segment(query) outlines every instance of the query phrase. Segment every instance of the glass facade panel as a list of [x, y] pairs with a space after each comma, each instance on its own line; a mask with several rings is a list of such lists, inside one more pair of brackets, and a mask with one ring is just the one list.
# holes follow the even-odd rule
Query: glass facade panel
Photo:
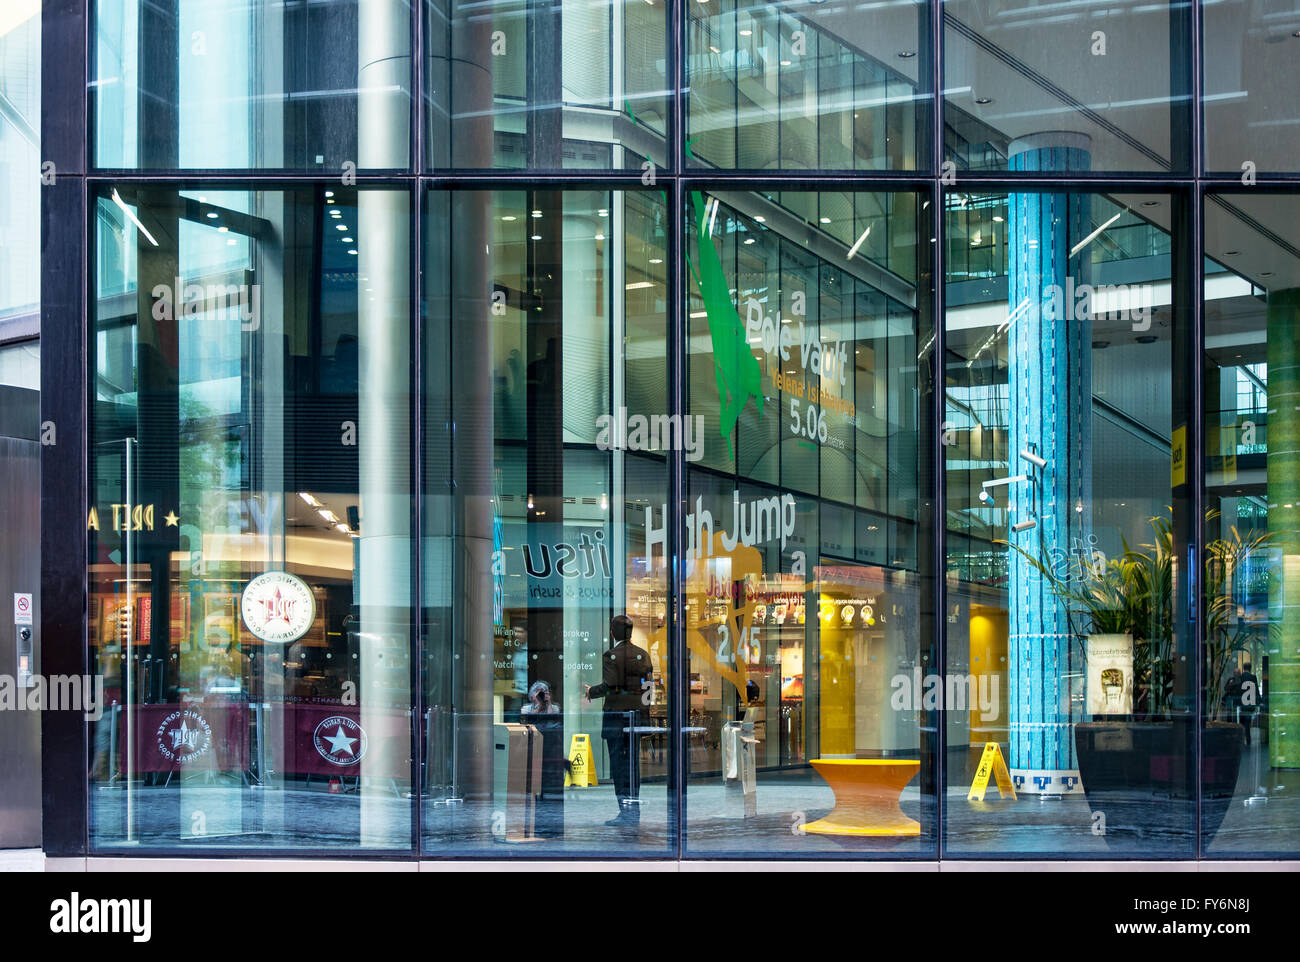
[[[1187, 170], [1190, 165], [1190, 15], [1185, 3], [1127, 3], [1100, 9], [1038, 5], [1010, 8], [996, 0], [946, 0], [943, 5], [945, 37], [945, 160], [967, 170], [1155, 172]], [[1040, 153], [1043, 147], [1060, 148], [1056, 161]]]
[[1296, 463], [1298, 333], [1300, 329], [1300, 261], [1295, 250], [1300, 238], [1300, 197], [1295, 194], [1208, 194], [1205, 205], [1205, 447], [1206, 505], [1204, 543], [1205, 676], [1202, 844], [1205, 855], [1293, 855], [1300, 847], [1295, 791], [1287, 785], [1300, 762], [1296, 733], [1300, 728], [1300, 628], [1296, 597], [1300, 575], [1300, 467]]
[[686, 251], [688, 326], [687, 416], [703, 443], [687, 468], [683, 587], [685, 642], [689, 658], [689, 705], [682, 743], [688, 773], [685, 842], [691, 854], [774, 852], [808, 856], [849, 851], [915, 854], [934, 849], [934, 716], [912, 698], [913, 675], [931, 663], [932, 623], [925, 563], [929, 524], [920, 495], [926, 471], [928, 382], [918, 363], [928, 337], [924, 321], [928, 292], [916, 286], [918, 245], [912, 232], [917, 194], [690, 191]]
[[410, 167], [412, 16], [408, 0], [344, 0], [328, 3], [283, 3], [276, 0], [95, 0], [91, 94], [94, 137], [93, 164], [99, 168], [131, 170], [294, 170], [341, 178], [360, 169], [405, 169]]
[[1300, 79], [1294, 67], [1296, 50], [1300, 43], [1300, 4], [1290, 0], [1264, 5], [1228, 0], [1203, 5], [1203, 93], [1204, 165], [1207, 172], [1232, 174], [1247, 179], [1256, 174], [1293, 174], [1300, 170]]
[[283, 190], [181, 189], [122, 184], [102, 188], [94, 198], [93, 388], [88, 519], [90, 664], [104, 679], [104, 711], [92, 724], [91, 842], [97, 849], [189, 847], [409, 849], [412, 841], [411, 554], [410, 196], [405, 191], [302, 187]]
[[490, 0], [486, 3], [451, 0], [425, 0], [426, 42], [425, 60], [428, 167], [439, 168], [558, 170], [648, 170], [666, 165], [669, 97], [667, 87], [667, 25], [664, 0], [618, 0], [609, 4], [570, 0], [544, 5], [526, 0]]
[[[85, 63], [71, 83], [84, 114], [88, 171], [63, 160], [38, 190], [42, 120], [52, 154], [70, 155], [68, 81], [45, 119], [28, 78], [41, 52], [31, 1], [0, 12], [0, 166], [31, 173], [0, 188], [0, 381], [40, 356], [52, 409], [85, 413], [84, 469], [47, 450], [46, 523], [89, 549], [45, 558], [47, 588], [87, 577], [86, 664], [104, 680], [104, 709], [84, 729], [87, 835], [70, 846], [101, 852], [333, 851], [434, 858], [1272, 858], [1299, 848], [1290, 797], [1297, 661], [1290, 581], [1300, 570], [1300, 470], [1288, 428], [1300, 254], [1291, 144], [1290, 12], [1203, 4], [1201, 52], [1187, 4], [1013, 8], [988, 0], [811, 3], [463, 0], [97, 0], [87, 8]], [[83, 262], [88, 307], [74, 338], [37, 345], [40, 292], [59, 293]]]
[[[949, 853], [1187, 856], [1194, 851], [1196, 788], [1194, 775], [1195, 645], [1187, 623], [1188, 492], [1186, 387], [1178, 373], [1188, 345], [1188, 323], [1166, 242], [1124, 243], [1134, 230], [1160, 235], [1179, 210], [1172, 196], [1045, 192], [948, 196], [949, 248], [994, 242], [976, 271], [951, 270], [946, 288], [947, 379], [947, 678], [966, 679], [968, 711], [950, 702], [946, 716], [949, 804], [945, 840]], [[988, 781], [988, 764], [1005, 766], [1006, 786]], [[1009, 800], [1010, 793], [1043, 801], [1032, 808]]]
[[674, 795], [668, 790], [671, 671], [667, 498], [669, 457], [698, 449], [703, 439], [668, 412], [668, 210], [661, 192], [574, 190], [435, 191], [426, 195], [425, 415], [424, 666], [426, 757], [423, 839], [428, 853], [501, 851], [500, 844], [546, 840], [548, 852], [595, 851], [621, 855], [663, 855], [672, 843]]
[[928, 166], [925, 132], [929, 98], [927, 19], [924, 5], [911, 2], [878, 5], [865, 17], [858, 6], [839, 0], [809, 5], [777, 5], [739, 0], [698, 0], [687, 5], [686, 58], [687, 159], [690, 166], [732, 170], [774, 171], [845, 170], [911, 170]]

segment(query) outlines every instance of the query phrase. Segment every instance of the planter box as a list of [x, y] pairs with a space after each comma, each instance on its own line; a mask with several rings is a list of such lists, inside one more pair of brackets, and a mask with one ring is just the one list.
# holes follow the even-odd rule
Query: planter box
[[[1131, 839], [1169, 833], [1196, 832], [1192, 821], [1196, 794], [1193, 720], [1186, 717], [1158, 720], [1110, 720], [1078, 723], [1075, 727], [1075, 741], [1083, 792], [1092, 811], [1105, 813], [1106, 838]], [[1241, 726], [1224, 722], [1208, 722], [1202, 728], [1203, 756], [1199, 774], [1202, 784], [1202, 833], [1208, 838], [1218, 830], [1236, 788], [1244, 740]]]

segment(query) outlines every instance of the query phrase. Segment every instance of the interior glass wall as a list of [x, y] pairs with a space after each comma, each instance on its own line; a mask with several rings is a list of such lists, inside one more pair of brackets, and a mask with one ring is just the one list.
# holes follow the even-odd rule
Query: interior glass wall
[[991, 695], [987, 709], [946, 712], [948, 783], [946, 846], [950, 854], [1027, 853], [1095, 855], [1190, 856], [1195, 838], [1196, 649], [1188, 618], [1189, 557], [1188, 380], [1182, 372], [1191, 334], [1169, 224], [1182, 216], [1182, 199], [1166, 194], [1124, 195], [1045, 191], [1004, 194], [956, 193], [947, 198], [949, 266], [946, 293], [947, 672], [970, 677]]
[[93, 198], [93, 315], [90, 471], [88, 644], [91, 670], [104, 677], [104, 711], [91, 724], [91, 842], [96, 848], [238, 847], [408, 849], [412, 840], [411, 504], [410, 199], [404, 190], [298, 187], [281, 190], [165, 188], [124, 184], [99, 188]]
[[1294, 770], [1300, 767], [1300, 718], [1300, 609], [1296, 608], [1300, 569], [1300, 466], [1296, 463], [1300, 360], [1300, 249], [1300, 195], [1217, 193], [1205, 197], [1205, 447], [1206, 505], [1204, 543], [1205, 722], [1216, 736], [1204, 744], [1202, 843], [1206, 855], [1264, 856], [1295, 852], [1300, 845]]

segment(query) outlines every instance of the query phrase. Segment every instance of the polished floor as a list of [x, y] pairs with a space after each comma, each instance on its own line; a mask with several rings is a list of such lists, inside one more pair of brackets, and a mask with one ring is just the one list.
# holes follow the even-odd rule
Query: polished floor
[[[198, 774], [160, 786], [118, 782], [92, 789], [94, 849], [104, 852], [214, 849], [347, 851], [360, 849], [401, 854], [409, 850], [411, 800], [393, 783], [368, 785], [359, 794], [351, 784], [289, 782], [278, 788], [253, 787], [233, 778]], [[950, 784], [945, 794], [945, 858], [1045, 857], [1195, 859], [1192, 803], [1180, 799], [1112, 796], [1105, 801], [1102, 823], [1086, 798], [1001, 800], [992, 789], [983, 803], [967, 802], [965, 784]], [[611, 826], [605, 823], [619, 812], [610, 783], [565, 791], [562, 804], [541, 805], [532, 835], [489, 802], [424, 800], [423, 846], [426, 855], [499, 857], [673, 856], [667, 793], [662, 782], [643, 785], [639, 821]], [[934, 841], [924, 838], [862, 840], [804, 834], [800, 826], [827, 814], [835, 804], [832, 791], [813, 770], [760, 773], [748, 816], [743, 792], [715, 777], [690, 780], [685, 797], [686, 857], [934, 858]], [[1300, 852], [1300, 772], [1267, 769], [1266, 751], [1257, 740], [1244, 754], [1236, 792], [1202, 856], [1275, 859]], [[934, 825], [935, 799], [922, 796], [915, 780], [902, 794], [901, 809], [924, 826]], [[127, 840], [128, 799], [133, 828]], [[959, 758], [949, 770], [964, 771]]]

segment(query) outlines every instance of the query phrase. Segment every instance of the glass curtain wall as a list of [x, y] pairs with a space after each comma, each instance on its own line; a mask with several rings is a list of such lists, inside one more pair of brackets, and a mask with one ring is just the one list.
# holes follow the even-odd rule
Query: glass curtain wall
[[[968, 672], [995, 695], [981, 714], [948, 709], [946, 720], [949, 799], [946, 844], [952, 854], [1016, 853], [1187, 856], [1195, 851], [1196, 646], [1188, 620], [1189, 481], [1186, 454], [1190, 399], [1183, 370], [1190, 346], [1190, 325], [1170, 220], [1185, 217], [1181, 196], [1040, 191], [947, 195], [946, 347], [947, 639], [948, 672]], [[978, 795], [979, 771], [991, 761], [1005, 765], [1010, 788]]]
[[1219, 744], [1206, 746], [1202, 789], [1217, 805], [1203, 809], [1202, 846], [1207, 856], [1261, 856], [1295, 852], [1299, 833], [1292, 773], [1300, 764], [1296, 738], [1300, 685], [1300, 630], [1297, 626], [1296, 588], [1300, 572], [1300, 500], [1297, 496], [1296, 436], [1300, 265], [1299, 196], [1292, 193], [1207, 193], [1204, 210], [1206, 331], [1204, 348], [1206, 493], [1204, 573], [1205, 643], [1203, 658], [1205, 723], [1218, 731]]
[[933, 672], [933, 623], [926, 451], [930, 442], [927, 305], [913, 224], [924, 195], [900, 192], [690, 190], [687, 199], [687, 416], [699, 444], [687, 457], [683, 608], [690, 684], [682, 744], [687, 772], [685, 840], [689, 853], [763, 852], [791, 855], [934, 851], [935, 714], [913, 698], [914, 674]]
[[[1287, 11], [1205, 4], [1201, 59], [1186, 4], [1014, 9], [978, 0], [876, 4], [534, 0], [344, 0], [316, 3], [95, 0], [88, 43], [88, 659], [105, 680], [107, 709], [87, 729], [92, 850], [340, 850], [429, 857], [1166, 858], [1294, 854], [1290, 799], [1296, 482], [1289, 427], [1295, 198], [1285, 180], [1296, 138], [1285, 53], [1300, 25]], [[7, 68], [35, 51], [21, 2], [0, 16], [0, 152], [30, 166], [34, 100]], [[0, 277], [0, 311], [32, 307], [31, 275], [12, 257]]]

